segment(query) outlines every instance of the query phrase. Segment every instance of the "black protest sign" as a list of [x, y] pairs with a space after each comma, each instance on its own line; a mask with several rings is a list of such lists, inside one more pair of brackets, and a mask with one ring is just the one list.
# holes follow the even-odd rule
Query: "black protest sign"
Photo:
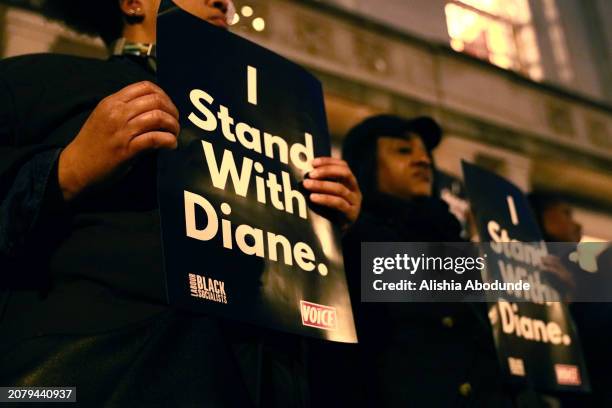
[[330, 144], [320, 83], [301, 67], [249, 41], [202, 21], [178, 8], [158, 17], [158, 78], [161, 86], [179, 108], [181, 129], [178, 150], [161, 154], [159, 164], [159, 197], [169, 302], [177, 306], [298, 334], [342, 342], [356, 342], [352, 311], [344, 272], [339, 232], [321, 209], [313, 206], [301, 185], [314, 157], [330, 155]]
[[547, 248], [524, 194], [514, 185], [493, 173], [463, 162], [464, 180], [469, 201], [477, 223], [481, 241], [485, 242], [486, 272], [485, 281], [517, 282], [521, 281], [529, 284], [530, 290], [514, 290], [504, 293], [503, 298], [491, 299], [489, 314], [501, 368], [511, 383], [531, 385], [539, 389], [554, 391], [589, 391], [589, 383], [576, 330], [565, 304], [558, 302], [561, 296], [556, 288], [546, 280], [546, 275], [540, 269], [540, 258], [547, 254]]

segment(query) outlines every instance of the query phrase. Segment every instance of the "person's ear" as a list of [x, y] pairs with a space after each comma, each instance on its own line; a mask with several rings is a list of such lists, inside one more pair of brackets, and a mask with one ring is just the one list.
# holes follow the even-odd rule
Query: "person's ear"
[[119, 0], [121, 11], [125, 18], [128, 23], [137, 23], [142, 21], [145, 17], [145, 10], [143, 4], [141, 0]]

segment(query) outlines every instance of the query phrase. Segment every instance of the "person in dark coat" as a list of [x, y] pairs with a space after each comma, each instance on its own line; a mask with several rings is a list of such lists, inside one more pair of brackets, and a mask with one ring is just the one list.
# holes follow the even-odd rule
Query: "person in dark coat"
[[360, 268], [359, 246], [361, 242], [461, 242], [459, 221], [450, 212], [447, 204], [433, 194], [434, 172], [432, 151], [440, 141], [442, 133], [438, 124], [429, 117], [421, 117], [409, 120], [390, 115], [380, 115], [368, 118], [353, 128], [344, 141], [343, 156], [357, 177], [363, 194], [362, 212], [348, 234], [345, 247], [345, 262], [351, 285], [359, 338], [360, 383], [365, 390], [369, 406], [386, 407], [401, 407], [512, 406], [512, 400], [503, 391], [485, 304], [455, 303], [359, 303]]
[[575, 292], [572, 297], [577, 300], [570, 305], [570, 311], [577, 327], [593, 393], [587, 395], [573, 394], [562, 396], [564, 406], [570, 407], [593, 406], [612, 406], [612, 377], [609, 368], [612, 364], [612, 354], [609, 349], [612, 338], [612, 305], [609, 301], [611, 296], [612, 269], [609, 261], [612, 251], [609, 245], [598, 257], [597, 262], [598, 270], [594, 273], [583, 270], [580, 265], [570, 259], [570, 253], [575, 252], [582, 237], [582, 226], [574, 217], [574, 212], [570, 204], [561, 195], [549, 192], [531, 192], [528, 198], [546, 241], [552, 243], [551, 251], [558, 250], [557, 254], [569, 277], [563, 280], [571, 282], [571, 289]]
[[[156, 184], [156, 150], [175, 148], [179, 130], [177, 109], [162, 89], [155, 85], [155, 25], [159, 0], [131, 0], [88, 2], [72, 0], [46, 0], [46, 12], [82, 32], [100, 35], [115, 53], [108, 61], [49, 54], [23, 56], [0, 61], [0, 290], [0, 386], [77, 386], [77, 400], [85, 406], [185, 406], [230, 407], [307, 406], [309, 399], [302, 345], [295, 337], [170, 308], [166, 304]], [[339, 211], [348, 223], [357, 217], [361, 196], [349, 168], [333, 158], [320, 158], [313, 164], [320, 174], [312, 173], [308, 188], [313, 202]], [[228, 0], [175, 0], [184, 10], [225, 29], [231, 4]]]

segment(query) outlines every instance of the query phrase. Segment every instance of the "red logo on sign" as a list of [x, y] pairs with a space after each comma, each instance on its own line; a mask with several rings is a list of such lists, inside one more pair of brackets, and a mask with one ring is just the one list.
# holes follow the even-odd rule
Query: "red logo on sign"
[[328, 330], [335, 330], [337, 322], [336, 319], [336, 308], [322, 305], [301, 300], [300, 303], [301, 307], [302, 325], [312, 327]]
[[559, 364], [555, 364], [555, 371], [556, 375], [557, 383], [561, 385], [571, 385], [576, 386], [581, 385], [581, 379], [579, 370], [577, 366], [573, 365]]

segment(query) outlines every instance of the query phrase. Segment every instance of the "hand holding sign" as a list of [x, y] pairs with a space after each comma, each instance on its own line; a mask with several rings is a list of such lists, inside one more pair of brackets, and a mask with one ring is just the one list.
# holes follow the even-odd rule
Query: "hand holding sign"
[[320, 157], [313, 160], [312, 164], [315, 169], [309, 173], [309, 178], [304, 181], [304, 187], [311, 192], [310, 198], [314, 203], [328, 207], [341, 212], [345, 217], [345, 221], [350, 224], [356, 221], [360, 211], [362, 198], [360, 190], [355, 177], [345, 161], [340, 159], [329, 157]]
[[93, 111], [74, 140], [61, 153], [58, 166], [59, 182], [65, 200], [69, 201], [86, 188], [105, 182], [110, 178], [120, 175], [134, 158], [145, 151], [159, 149], [175, 149], [177, 144], [176, 137], [179, 133], [178, 110], [164, 91], [151, 82], [140, 82], [126, 87], [102, 100]]

